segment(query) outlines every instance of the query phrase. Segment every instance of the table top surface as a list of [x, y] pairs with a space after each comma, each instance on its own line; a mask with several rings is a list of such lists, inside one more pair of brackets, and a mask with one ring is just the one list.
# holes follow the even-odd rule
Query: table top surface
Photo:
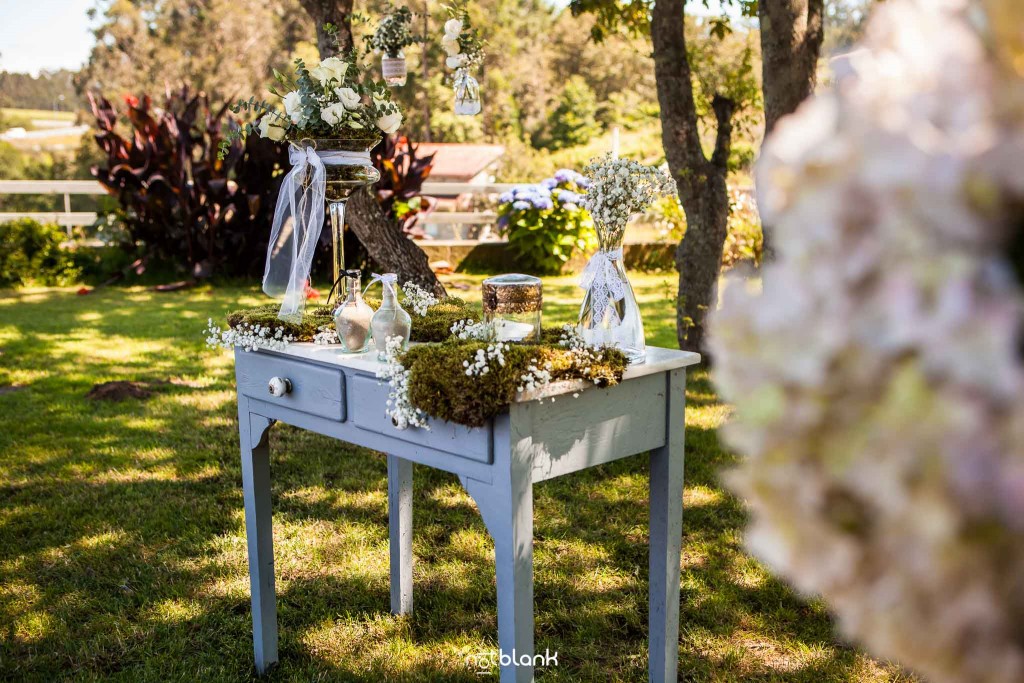
[[[300, 358], [322, 363], [344, 367], [374, 375], [383, 363], [378, 359], [375, 348], [360, 354], [344, 353], [337, 345], [319, 345], [311, 343], [291, 343], [282, 351], [261, 351], [261, 352]], [[699, 354], [675, 349], [648, 346], [645, 363], [630, 365], [625, 371], [623, 381], [698, 364], [701, 358]], [[516, 401], [520, 402], [539, 399], [577, 391], [587, 387], [588, 383], [581, 380], [572, 380], [552, 383], [534, 391], [517, 394]]]

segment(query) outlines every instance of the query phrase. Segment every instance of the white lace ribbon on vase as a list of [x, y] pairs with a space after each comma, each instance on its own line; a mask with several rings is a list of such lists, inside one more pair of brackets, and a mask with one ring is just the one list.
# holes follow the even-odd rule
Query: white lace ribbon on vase
[[283, 298], [278, 318], [287, 321], [300, 323], [305, 309], [306, 289], [309, 280], [312, 262], [324, 223], [326, 182], [326, 165], [352, 165], [367, 166], [371, 164], [369, 151], [317, 151], [310, 147], [301, 148], [293, 146], [288, 150], [292, 168], [281, 184], [271, 232], [263, 281], [263, 291], [269, 296]]
[[614, 262], [621, 260], [623, 255], [622, 247], [608, 251], [598, 251], [592, 256], [582, 274], [580, 286], [589, 293], [592, 304], [593, 318], [596, 324], [603, 324], [606, 310], [611, 306], [608, 323], [610, 327], [617, 327], [622, 321], [612, 303], [624, 300], [625, 296], [625, 284], [619, 275]]
[[379, 281], [385, 289], [388, 289], [397, 301], [397, 291], [395, 286], [397, 283], [398, 276], [394, 273], [388, 273], [382, 274], [372, 273], [372, 278], [364, 289], [364, 296], [371, 286], [375, 283]]

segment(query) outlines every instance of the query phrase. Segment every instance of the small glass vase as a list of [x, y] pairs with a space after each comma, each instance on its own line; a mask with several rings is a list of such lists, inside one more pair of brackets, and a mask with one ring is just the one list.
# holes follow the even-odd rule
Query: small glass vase
[[342, 350], [347, 353], [362, 353], [368, 349], [371, 338], [371, 321], [374, 314], [373, 309], [363, 300], [360, 284], [360, 273], [357, 269], [344, 272], [347, 295], [333, 312], [336, 330]]
[[468, 67], [461, 67], [456, 70], [453, 86], [455, 101], [454, 110], [456, 115], [474, 115], [479, 114], [482, 108], [479, 83], [469, 72]]
[[386, 347], [387, 339], [391, 337], [402, 337], [402, 351], [407, 350], [411, 331], [411, 317], [398, 302], [393, 286], [384, 285], [382, 303], [371, 319], [371, 327], [375, 346], [378, 353], [378, 359], [383, 360], [386, 356]]
[[400, 50], [396, 53], [385, 53], [382, 58], [381, 67], [383, 77], [388, 86], [395, 87], [405, 86], [407, 79], [407, 65], [404, 51]]
[[639, 307], [624, 268], [622, 245], [626, 226], [616, 228], [594, 221], [600, 249], [592, 258], [584, 275], [585, 283], [588, 277], [592, 278], [580, 309], [578, 330], [588, 345], [613, 346], [621, 350], [631, 364], [642, 363], [646, 357], [645, 335]]
[[[332, 229], [333, 249], [333, 273], [335, 286], [338, 287], [338, 300], [343, 300], [347, 294], [346, 283], [344, 276], [345, 268], [344, 245], [343, 240], [346, 208], [348, 199], [355, 190], [376, 183], [380, 178], [380, 172], [373, 166], [370, 160], [365, 164], [325, 165], [326, 177], [325, 198], [328, 206]], [[320, 156], [335, 151], [369, 152], [380, 142], [380, 138], [360, 139], [304, 139], [294, 144], [303, 148], [312, 147]]]
[[500, 341], [518, 341], [539, 343], [541, 339], [542, 301], [542, 281], [536, 277], [520, 274], [506, 274], [485, 279], [482, 284], [483, 321], [494, 326], [496, 339]]

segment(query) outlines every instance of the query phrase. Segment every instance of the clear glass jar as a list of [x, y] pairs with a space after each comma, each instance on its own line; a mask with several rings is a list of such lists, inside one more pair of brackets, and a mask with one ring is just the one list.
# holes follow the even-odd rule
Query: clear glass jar
[[383, 296], [381, 305], [371, 318], [371, 325], [372, 335], [379, 359], [383, 360], [386, 355], [386, 342], [389, 337], [402, 337], [402, 350], [407, 350], [411, 331], [411, 316], [400, 306], [393, 284], [385, 283], [383, 287]]
[[333, 312], [336, 329], [342, 350], [347, 353], [360, 353], [366, 351], [370, 343], [371, 337], [371, 322], [374, 312], [372, 308], [363, 300], [361, 289], [361, 278], [359, 270], [349, 270], [344, 273], [347, 291], [347, 295]]
[[388, 85], [394, 87], [404, 86], [407, 81], [407, 65], [405, 56], [403, 50], [399, 50], [396, 54], [385, 53], [382, 59], [381, 66], [383, 78]]
[[482, 106], [479, 83], [469, 72], [469, 68], [461, 67], [456, 70], [453, 86], [455, 99], [454, 112], [458, 115], [475, 115], [480, 113]]
[[501, 341], [541, 342], [542, 306], [542, 284], [539, 278], [521, 274], [506, 274], [485, 279], [482, 285], [482, 292], [484, 321], [494, 325], [496, 339]]
[[594, 221], [599, 243], [599, 250], [591, 259], [584, 273], [584, 286], [587, 290], [580, 310], [578, 330], [588, 345], [618, 347], [632, 364], [645, 362], [646, 354], [645, 334], [639, 307], [624, 268], [622, 245], [626, 226], [615, 228]]

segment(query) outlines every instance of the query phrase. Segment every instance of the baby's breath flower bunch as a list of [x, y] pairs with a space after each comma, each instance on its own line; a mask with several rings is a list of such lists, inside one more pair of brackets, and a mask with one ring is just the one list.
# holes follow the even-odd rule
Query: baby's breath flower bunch
[[386, 406], [386, 413], [392, 420], [396, 428], [402, 430], [412, 427], [429, 429], [427, 414], [412, 405], [409, 399], [409, 384], [411, 371], [403, 366], [399, 359], [404, 351], [404, 339], [399, 336], [386, 337], [384, 362], [378, 369], [376, 375], [379, 379], [387, 380], [390, 388]]
[[424, 317], [430, 307], [439, 303], [439, 299], [431, 292], [411, 281], [402, 285], [402, 289], [403, 297], [402, 304], [412, 309], [415, 314], [420, 317]]
[[389, 4], [387, 12], [381, 20], [373, 34], [364, 38], [368, 47], [378, 54], [382, 53], [389, 57], [395, 57], [406, 47], [422, 40], [412, 33], [412, 23], [414, 15], [408, 7], [395, 8]]
[[449, 19], [444, 25], [444, 34], [441, 44], [447, 56], [446, 63], [447, 68], [456, 69], [475, 66], [483, 62], [484, 54], [484, 44], [480, 39], [476, 30], [471, 26], [468, 14], [466, 1], [445, 6]]
[[220, 146], [221, 157], [225, 156], [232, 141], [251, 134], [277, 141], [285, 140], [294, 141], [306, 139], [345, 139], [372, 142], [384, 134], [389, 135], [397, 131], [403, 120], [401, 108], [392, 98], [391, 91], [385, 83], [372, 81], [360, 68], [354, 52], [350, 51], [341, 57], [329, 57], [310, 70], [301, 58], [295, 61], [295, 73], [292, 78], [274, 70], [277, 85], [269, 88], [270, 92], [281, 99], [282, 112], [272, 104], [254, 97], [236, 102], [231, 108], [236, 114], [246, 110], [258, 116], [258, 121], [230, 131]]
[[873, 12], [863, 50], [856, 50], [837, 83], [780, 124], [765, 146], [757, 169], [760, 213], [774, 229], [776, 258], [762, 270], [764, 291], [756, 295], [739, 282], [729, 285], [711, 329], [716, 384], [736, 411], [723, 435], [742, 455], [730, 483], [752, 508], [745, 543], [772, 568], [809, 595], [822, 596], [836, 613], [843, 634], [921, 674], [930, 683], [1018, 683], [1024, 680], [1024, 348], [1024, 296], [1021, 239], [1024, 234], [1024, 40], [1024, 2], [1012, 0], [890, 0]]
[[496, 337], [496, 331], [495, 326], [492, 322], [476, 321], [466, 319], [458, 321], [452, 325], [450, 330], [451, 334], [461, 340], [488, 341], [493, 341]]
[[322, 326], [318, 328], [317, 332], [314, 336], [313, 343], [317, 345], [329, 345], [340, 344], [340, 340], [337, 332], [335, 328], [331, 326]]
[[211, 348], [220, 348], [232, 350], [236, 347], [240, 347], [249, 352], [261, 349], [280, 351], [285, 349], [295, 339], [290, 335], [286, 335], [282, 328], [274, 329], [257, 324], [243, 323], [235, 327], [220, 328], [212, 319], [208, 319], [208, 326], [206, 330], [206, 344]]
[[609, 229], [608, 240], [613, 243], [621, 236], [630, 217], [645, 210], [660, 197], [677, 193], [675, 183], [669, 175], [661, 169], [628, 159], [614, 157], [609, 153], [590, 162], [583, 171], [590, 184], [587, 194], [581, 196], [582, 203], [596, 223]]

